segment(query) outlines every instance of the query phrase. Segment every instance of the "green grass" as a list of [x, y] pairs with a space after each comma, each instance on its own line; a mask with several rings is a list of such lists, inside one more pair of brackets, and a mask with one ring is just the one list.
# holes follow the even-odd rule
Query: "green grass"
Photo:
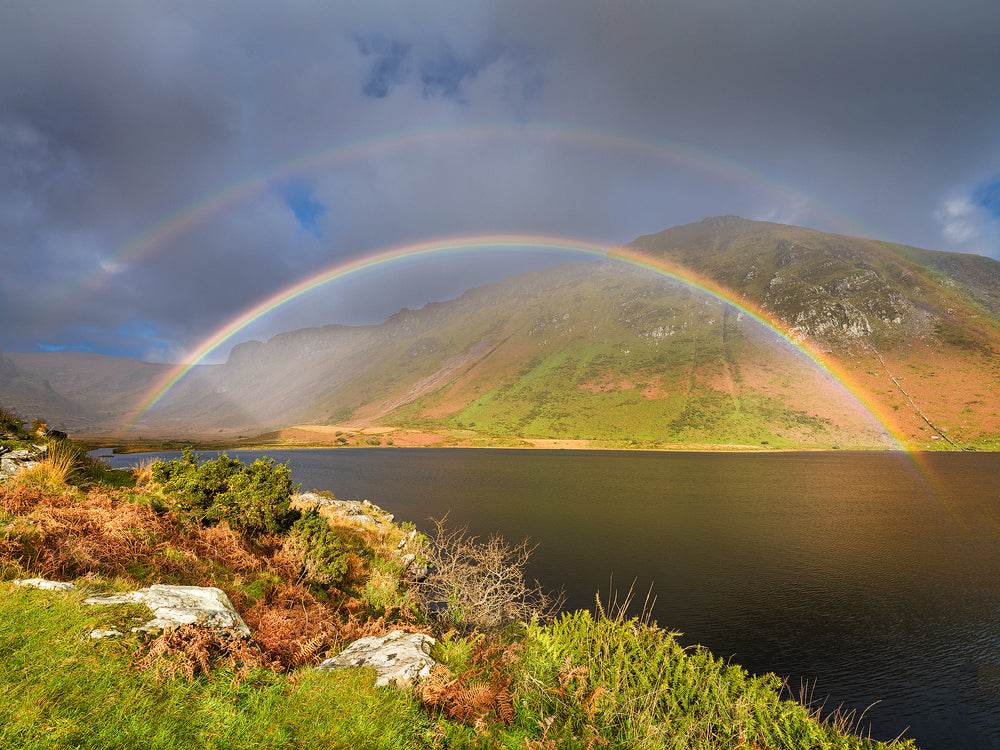
[[135, 671], [130, 656], [140, 643], [136, 637], [91, 641], [86, 633], [105, 624], [107, 614], [82, 606], [83, 594], [12, 590], [10, 584], [4, 584], [0, 603], [0, 665], [0, 748], [277, 748], [426, 748], [424, 735], [431, 724], [411, 695], [390, 689], [374, 687], [370, 673], [360, 670], [327, 673], [303, 672], [296, 680], [262, 671], [236, 686], [232, 674], [222, 669], [192, 681], [168, 680], [158, 683], [151, 674]]
[[[493, 638], [445, 639], [436, 646], [433, 655], [448, 666], [469, 702], [477, 690], [511, 688], [514, 713], [508, 726], [495, 721], [476, 735], [462, 730], [452, 722], [443, 726], [453, 747], [554, 748], [593, 748], [705, 750], [801, 750], [884, 750], [889, 747], [914, 748], [912, 742], [884, 743], [846, 734], [852, 719], [835, 713], [826, 718], [783, 696], [782, 681], [774, 675], [753, 676], [737, 665], [724, 663], [702, 648], [684, 649], [673, 636], [640, 619], [607, 614], [599, 604], [595, 613], [583, 610], [562, 615], [549, 625], [532, 624], [522, 631], [512, 628]], [[512, 653], [521, 657], [511, 664]]]

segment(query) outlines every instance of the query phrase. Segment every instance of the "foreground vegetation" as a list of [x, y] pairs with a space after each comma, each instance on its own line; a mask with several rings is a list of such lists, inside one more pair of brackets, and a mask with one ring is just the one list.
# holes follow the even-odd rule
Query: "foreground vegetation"
[[[439, 523], [429, 536], [411, 535], [411, 525], [358, 526], [336, 521], [294, 501], [287, 468], [262, 460], [248, 467], [225, 457], [202, 464], [189, 451], [180, 459], [128, 474], [92, 463], [72, 442], [53, 440], [44, 461], [0, 483], [0, 716], [0, 748], [137, 747], [493, 748], [881, 748], [889, 746], [848, 734], [850, 721], [836, 714], [826, 717], [782, 696], [782, 683], [775, 675], [753, 676], [699, 648], [686, 649], [654, 623], [628, 614], [628, 604], [553, 615], [557, 603], [520, 575], [529, 547], [473, 538]], [[81, 601], [94, 592], [129, 590], [156, 582], [216, 586], [224, 590], [253, 632], [250, 643], [190, 630], [95, 641], [85, 635], [94, 628], [128, 629], [144, 612], [135, 607], [85, 608]], [[406, 691], [376, 687], [365, 669], [318, 673], [308, 668], [358, 638], [396, 629], [432, 633], [437, 639], [433, 673]], [[37, 576], [76, 582], [77, 590], [57, 593], [17, 589], [10, 580]], [[417, 562], [430, 564], [426, 576], [415, 576], [397, 549], [405, 534], [416, 542]], [[37, 443], [8, 412], [0, 430], [3, 442]]]

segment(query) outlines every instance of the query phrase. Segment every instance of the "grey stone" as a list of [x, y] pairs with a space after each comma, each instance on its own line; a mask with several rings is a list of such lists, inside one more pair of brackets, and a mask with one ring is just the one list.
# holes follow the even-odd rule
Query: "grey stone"
[[14, 580], [13, 582], [16, 587], [28, 587], [42, 590], [59, 591], [75, 590], [75, 584], [68, 582], [62, 582], [49, 580], [41, 578], [35, 578], [33, 579], [26, 579]]
[[9, 451], [0, 456], [0, 476], [11, 476], [21, 470], [35, 466], [41, 458], [43, 458], [48, 447], [43, 446], [38, 450], [34, 450], [22, 449]]
[[427, 677], [436, 662], [428, 655], [436, 640], [423, 633], [406, 633], [397, 630], [382, 636], [371, 636], [354, 641], [340, 654], [319, 664], [316, 669], [320, 671], [360, 667], [373, 668], [377, 671], [375, 686], [385, 686], [392, 683], [398, 687], [405, 687], [418, 677]]
[[123, 633], [114, 628], [109, 629], [95, 629], [90, 632], [90, 638], [95, 639], [101, 639], [111, 637], [115, 637], [123, 635]]
[[345, 501], [326, 498], [316, 493], [309, 492], [296, 495], [292, 498], [293, 506], [311, 505], [320, 506], [329, 510], [325, 514], [335, 521], [357, 525], [373, 526], [377, 528], [390, 528], [394, 517], [368, 500], [360, 501]]
[[403, 536], [397, 546], [397, 550], [402, 550], [406, 548], [414, 539], [416, 535], [416, 529], [413, 529]]
[[152, 611], [155, 618], [138, 627], [133, 628], [131, 632], [151, 632], [187, 624], [224, 629], [232, 628], [245, 637], [250, 637], [250, 630], [233, 607], [225, 593], [220, 589], [213, 587], [183, 586], [156, 584], [147, 588], [122, 594], [97, 596], [86, 599], [84, 603], [90, 605], [137, 603], [145, 605]]

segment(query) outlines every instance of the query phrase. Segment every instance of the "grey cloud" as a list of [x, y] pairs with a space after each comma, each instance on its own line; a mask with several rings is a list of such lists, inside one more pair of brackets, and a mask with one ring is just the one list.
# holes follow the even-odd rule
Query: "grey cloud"
[[[269, 4], [96, 0], [86, 3], [8, 3], [0, 13], [0, 112], [1, 348], [71, 345], [169, 357], [276, 290], [339, 261], [393, 244], [455, 234], [508, 231], [572, 234], [611, 243], [722, 212], [794, 221], [833, 231], [862, 231], [925, 247], [998, 254], [999, 221], [986, 188], [1000, 171], [1000, 7], [992, 0], [807, 3], [798, 0], [607, 3], [599, 0], [370, 2]], [[343, 305], [295, 313], [289, 323], [317, 324], [353, 309], [372, 321], [427, 295], [446, 295], [444, 286], [414, 277], [412, 295], [395, 282], [351, 300], [349, 288], [336, 292]], [[530, 131], [532, 122], [558, 123], [566, 134], [609, 132], [664, 148], [644, 151]], [[162, 226], [174, 227], [128, 265], [128, 247]], [[478, 272], [457, 269], [446, 286], [457, 294]], [[201, 216], [197, 209], [229, 190], [239, 197]], [[466, 127], [508, 124], [504, 136], [465, 132]], [[307, 188], [298, 198], [274, 187], [299, 178]], [[390, 136], [410, 132], [431, 134], [399, 145]], [[379, 142], [386, 145], [352, 151], [351, 144]], [[309, 159], [346, 148], [340, 158]]]

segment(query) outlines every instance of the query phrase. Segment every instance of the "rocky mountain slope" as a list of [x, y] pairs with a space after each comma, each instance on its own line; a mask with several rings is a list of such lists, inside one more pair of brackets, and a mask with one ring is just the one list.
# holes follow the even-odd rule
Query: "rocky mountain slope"
[[[328, 424], [350, 428], [395, 425], [510, 440], [540, 438], [622, 441], [645, 445], [673, 443], [869, 447], [896, 445], [884, 429], [913, 446], [996, 447], [1000, 442], [1000, 406], [994, 397], [1000, 377], [1000, 263], [983, 257], [943, 253], [734, 217], [718, 217], [639, 238], [602, 261], [565, 265], [469, 290], [456, 300], [398, 312], [381, 325], [306, 329], [236, 346], [226, 364], [196, 368], [134, 427], [144, 433], [180, 435], [193, 431], [250, 434], [297, 424]], [[49, 360], [50, 355], [6, 355], [19, 369], [39, 374], [69, 403], [90, 405], [78, 420], [94, 431], [116, 426], [154, 390], [163, 367], [103, 359]], [[678, 281], [616, 259], [621, 254], [640, 254], [651, 262], [697, 274], [775, 319], [793, 340], [806, 341], [839, 372], [842, 383], [739, 308]], [[0, 400], [24, 411], [23, 401], [0, 380]]]

